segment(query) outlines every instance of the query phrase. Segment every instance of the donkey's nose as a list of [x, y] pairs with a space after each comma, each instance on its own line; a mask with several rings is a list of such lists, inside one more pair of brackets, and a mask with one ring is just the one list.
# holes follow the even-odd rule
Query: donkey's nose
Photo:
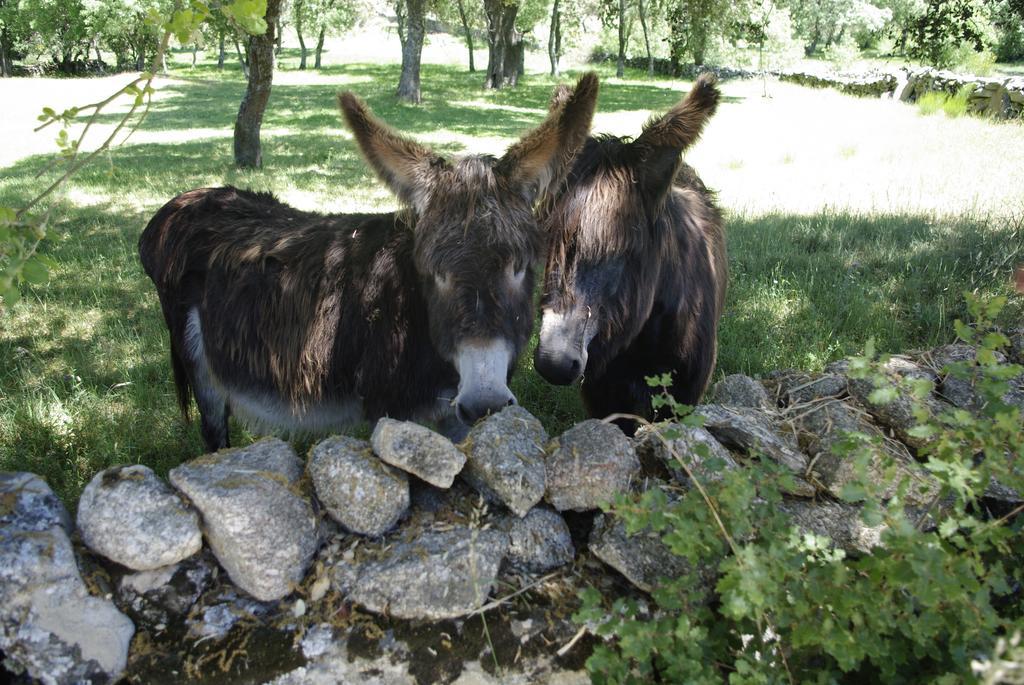
[[456, 414], [459, 420], [467, 425], [471, 425], [488, 414], [497, 413], [507, 406], [516, 405], [517, 401], [510, 391], [506, 393], [489, 397], [465, 398], [459, 399], [456, 403]]
[[565, 354], [561, 355], [552, 355], [542, 354], [538, 352], [535, 356], [535, 368], [544, 379], [553, 384], [560, 385], [568, 385], [578, 379], [583, 370], [583, 362], [579, 356]]

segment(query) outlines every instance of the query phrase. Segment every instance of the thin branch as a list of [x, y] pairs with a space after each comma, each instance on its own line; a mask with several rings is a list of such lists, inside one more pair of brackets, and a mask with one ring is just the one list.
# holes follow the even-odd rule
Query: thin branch
[[[32, 208], [59, 188], [75, 173], [98, 155], [109, 148], [120, 132], [132, 118], [139, 106], [137, 99], [129, 110], [103, 143], [84, 157], [79, 158], [79, 150], [75, 151], [73, 155], [68, 161], [68, 165], [64, 173], [48, 187], [15, 214], [20, 219]], [[155, 65], [161, 60], [169, 42], [171, 32], [165, 32], [158, 49]], [[147, 93], [153, 81], [156, 77], [155, 69], [148, 74], [142, 92]], [[132, 83], [118, 91], [115, 95], [104, 102], [109, 102], [123, 94], [130, 87], [143, 79], [137, 78]], [[99, 110], [95, 110], [86, 128], [92, 123]]]

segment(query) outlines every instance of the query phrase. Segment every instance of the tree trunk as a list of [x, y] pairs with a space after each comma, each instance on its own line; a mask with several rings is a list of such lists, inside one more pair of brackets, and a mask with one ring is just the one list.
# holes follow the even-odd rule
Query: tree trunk
[[618, 50], [616, 70], [616, 76], [621, 79], [624, 75], [625, 52], [626, 34], [626, 24], [625, 19], [626, 11], [626, 0], [619, 0], [618, 5]]
[[198, 48], [198, 43], [194, 43], [192, 53], [191, 68], [194, 69], [196, 65]]
[[225, 63], [225, 34], [220, 32], [219, 37], [219, 48], [217, 70], [223, 70]]
[[[464, 5], [464, 0], [457, 0], [457, 6], [464, 31], [468, 50], [469, 72], [475, 73], [474, 52], [474, 48], [471, 28], [468, 23]], [[555, 0], [557, 6], [558, 0]]]
[[648, 65], [647, 69], [649, 77], [654, 75], [654, 61], [651, 50], [650, 44], [648, 27], [644, 0], [638, 0], [638, 12], [643, 34]]
[[320, 69], [322, 64], [322, 54], [325, 40], [326, 30], [326, 25], [321, 26], [315, 51], [315, 60], [314, 69]]
[[406, 27], [406, 17], [405, 0], [395, 0], [394, 7], [396, 14], [396, 18], [397, 30], [400, 42], [404, 47], [406, 40], [405, 25]]
[[248, 79], [249, 75], [249, 68], [248, 55], [243, 53], [238, 40], [237, 35], [234, 41], [238, 58], [245, 78]]
[[275, 56], [279, 56], [282, 50], [283, 29], [281, 16], [280, 18], [280, 14], [276, 20], [276, 35], [274, 52]]
[[561, 53], [561, 17], [559, 0], [554, 0], [553, 5], [550, 25], [548, 47], [548, 52], [551, 68], [550, 72], [552, 76], [557, 76], [559, 72], [559, 64]]
[[420, 82], [420, 66], [425, 30], [425, 13], [427, 0], [405, 0], [405, 17], [404, 38], [402, 42], [402, 68], [396, 96], [402, 100], [416, 104], [421, 103]]
[[13, 77], [13, 67], [12, 60], [10, 56], [10, 39], [8, 30], [5, 28], [0, 31], [0, 77]]
[[515, 22], [519, 7], [518, 3], [506, 4], [505, 0], [484, 0], [485, 12], [487, 16], [488, 58], [488, 66], [485, 88], [494, 89], [517, 85], [524, 63], [524, 48], [522, 36], [516, 29]]
[[243, 168], [262, 168], [262, 154], [260, 140], [260, 132], [263, 115], [270, 97], [273, 76], [274, 58], [275, 30], [279, 16], [281, 0], [267, 0], [266, 16], [267, 31], [262, 35], [249, 37], [249, 73], [246, 91], [239, 109], [234, 131], [234, 157], [236, 166]]
[[300, 61], [299, 70], [306, 70], [307, 66], [307, 50], [302, 31], [303, 28], [302, 23], [303, 0], [294, 0], [295, 24], [295, 28], [300, 47]]

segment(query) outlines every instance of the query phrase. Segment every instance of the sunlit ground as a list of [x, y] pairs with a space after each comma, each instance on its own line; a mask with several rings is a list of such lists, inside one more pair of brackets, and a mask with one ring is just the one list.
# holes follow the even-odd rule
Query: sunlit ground
[[[488, 94], [480, 89], [482, 74], [466, 74], [459, 40], [435, 35], [426, 49], [421, 107], [396, 104], [398, 40], [380, 33], [332, 42], [322, 71], [297, 72], [297, 50], [285, 49], [263, 128], [264, 170], [242, 173], [232, 167], [232, 127], [244, 84], [232, 54], [222, 73], [206, 55], [190, 70], [191, 54], [177, 54], [141, 130], [81, 173], [54, 202], [52, 237], [44, 248], [60, 265], [48, 286], [25, 290], [25, 298], [0, 323], [0, 468], [40, 472], [70, 501], [95, 471], [113, 463], [143, 462], [163, 471], [202, 450], [196, 427], [183, 424], [175, 409], [164, 327], [155, 294], [138, 263], [136, 241], [149, 216], [176, 193], [195, 187], [228, 183], [268, 190], [304, 210], [337, 211], [393, 208], [396, 203], [367, 170], [336, 114], [334, 95], [347, 88], [363, 96], [384, 120], [444, 153], [501, 152], [517, 135], [542, 121], [554, 81], [543, 74], [544, 55], [531, 55], [529, 76], [518, 89]], [[686, 157], [718, 194], [728, 221], [731, 283], [720, 335], [719, 375], [740, 371], [757, 374], [788, 366], [817, 370], [833, 359], [859, 351], [871, 336], [884, 351], [898, 351], [952, 340], [952, 320], [963, 315], [962, 290], [1010, 294], [1009, 275], [1024, 256], [1024, 127], [970, 118], [922, 117], [912, 106], [769, 82], [765, 99], [760, 81], [723, 83], [725, 100], [703, 139]], [[18, 206], [53, 177], [44, 172], [56, 131], [31, 132], [41, 107], [63, 108], [101, 99], [129, 78], [125, 75], [94, 79], [4, 79], [0, 88], [0, 203]], [[689, 83], [647, 79], [638, 73], [617, 81], [604, 69], [595, 130], [635, 135], [651, 112], [669, 108], [689, 88]], [[575, 389], [555, 389], [538, 379], [526, 354], [512, 390], [555, 433], [582, 415]], [[116, 107], [101, 116], [91, 135], [100, 140], [118, 120]], [[1012, 296], [1008, 320], [1021, 314], [1020, 296]], [[251, 438], [235, 426], [235, 442]]]

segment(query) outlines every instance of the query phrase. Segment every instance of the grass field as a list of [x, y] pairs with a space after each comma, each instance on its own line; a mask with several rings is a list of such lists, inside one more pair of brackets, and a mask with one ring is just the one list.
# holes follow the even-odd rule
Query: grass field
[[[500, 151], [518, 134], [542, 120], [553, 81], [533, 74], [514, 92], [483, 93], [479, 78], [453, 66], [425, 65], [423, 76], [425, 104], [419, 108], [394, 103], [398, 68], [378, 63], [337, 64], [315, 73], [297, 72], [293, 52], [283, 59], [263, 128], [265, 170], [239, 173], [231, 165], [231, 129], [244, 84], [236, 68], [219, 73], [207, 62], [195, 70], [175, 66], [141, 132], [76, 178], [58, 202], [47, 252], [60, 264], [48, 286], [26, 290], [24, 299], [0, 320], [0, 469], [40, 472], [70, 504], [96, 470], [117, 463], [146, 463], [161, 472], [202, 451], [197, 428], [183, 423], [175, 407], [165, 331], [154, 290], [138, 264], [135, 241], [152, 212], [175, 194], [194, 187], [228, 183], [270, 190], [299, 208], [338, 211], [392, 208], [396, 204], [362, 163], [334, 108], [334, 92], [348, 88], [362, 94], [382, 118], [446, 153]], [[770, 98], [761, 97], [761, 82], [726, 82], [725, 101], [702, 142], [688, 156], [727, 211], [731, 276], [728, 304], [720, 333], [719, 376], [737, 371], [757, 375], [782, 366], [818, 369], [829, 361], [860, 350], [870, 336], [887, 352], [950, 341], [953, 319], [963, 314], [962, 290], [1009, 294], [1010, 273], [1024, 253], [1024, 127], [969, 118], [921, 117], [913, 107], [769, 83]], [[603, 79], [596, 130], [634, 134], [651, 111], [668, 108], [689, 84], [645, 79]], [[0, 137], [12, 142], [0, 159], [0, 203], [16, 206], [42, 187], [47, 175], [36, 178], [52, 135], [27, 139], [30, 124], [7, 114]], [[512, 388], [554, 434], [582, 416], [575, 390], [549, 387], [534, 373], [527, 353]], [[0, 82], [0, 99], [30, 113], [75, 102], [81, 82], [7, 81]], [[92, 81], [90, 101], [119, 79]], [[1020, 296], [1013, 296], [1006, 318], [1020, 320]], [[234, 443], [252, 439], [235, 426]]]

